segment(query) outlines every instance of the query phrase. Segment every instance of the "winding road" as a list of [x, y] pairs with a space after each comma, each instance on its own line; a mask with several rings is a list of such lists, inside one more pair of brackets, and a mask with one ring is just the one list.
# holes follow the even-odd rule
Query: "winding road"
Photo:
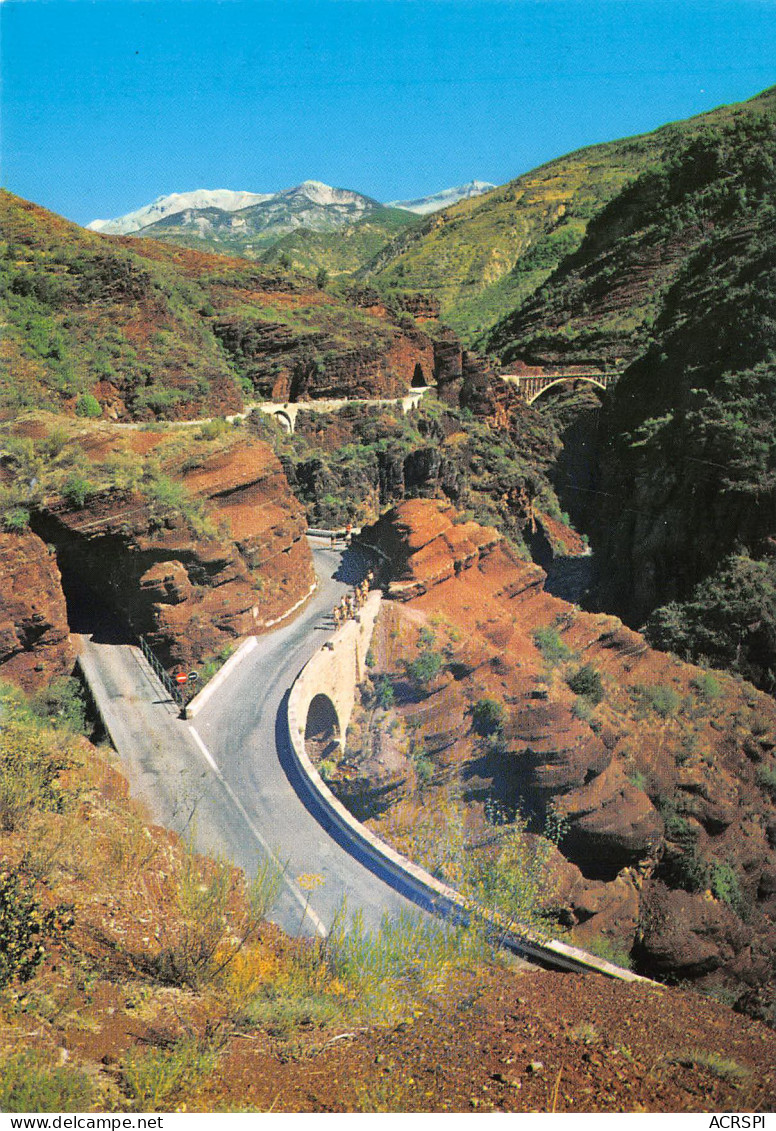
[[260, 862], [272, 856], [284, 869], [283, 887], [269, 917], [290, 934], [325, 934], [344, 905], [348, 917], [359, 910], [367, 928], [376, 928], [384, 916], [417, 909], [417, 905], [374, 870], [380, 866], [345, 849], [336, 828], [299, 779], [290, 755], [284, 701], [298, 673], [333, 631], [331, 609], [367, 568], [355, 550], [341, 553], [312, 545], [319, 586], [297, 619], [262, 637], [207, 700], [193, 721], [183, 720], [137, 647], [119, 641], [98, 627], [81, 635], [80, 664], [116, 749], [133, 796], [143, 802], [153, 821], [192, 839], [197, 850], [230, 860], [252, 878]]

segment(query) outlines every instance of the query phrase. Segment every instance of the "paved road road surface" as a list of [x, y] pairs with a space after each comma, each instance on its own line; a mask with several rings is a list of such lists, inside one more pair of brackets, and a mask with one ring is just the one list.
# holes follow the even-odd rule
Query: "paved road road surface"
[[227, 858], [253, 876], [259, 861], [271, 854], [285, 867], [285, 882], [271, 918], [290, 933], [324, 933], [345, 900], [348, 914], [360, 909], [367, 927], [376, 927], [383, 916], [418, 908], [371, 869], [375, 866], [354, 857], [313, 801], [302, 802], [308, 792], [299, 786], [289, 754], [284, 702], [295, 676], [333, 630], [331, 611], [341, 595], [364, 573], [365, 565], [354, 550], [343, 555], [329, 549], [313, 548], [319, 588], [297, 618], [272, 633], [258, 638], [258, 645], [211, 696], [193, 721], [181, 720], [138, 649], [97, 628], [82, 635], [82, 664], [121, 758], [133, 794], [144, 802], [154, 822], [191, 837], [197, 849]]

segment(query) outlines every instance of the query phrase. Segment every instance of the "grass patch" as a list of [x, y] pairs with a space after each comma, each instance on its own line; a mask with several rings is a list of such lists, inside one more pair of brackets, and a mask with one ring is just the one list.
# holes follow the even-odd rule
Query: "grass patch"
[[166, 1048], [153, 1048], [134, 1050], [123, 1059], [121, 1066], [121, 1084], [133, 1110], [144, 1112], [165, 1110], [183, 1100], [190, 1108], [199, 1090], [215, 1070], [218, 1060], [218, 1053], [195, 1039], [187, 1037]]
[[547, 663], [555, 665], [572, 658], [573, 652], [563, 641], [557, 628], [553, 626], [547, 626], [537, 629], [533, 634], [533, 639], [542, 656]]
[[73, 1066], [53, 1067], [41, 1062], [40, 1055], [29, 1050], [24, 1052], [14, 1053], [0, 1061], [0, 1110], [7, 1113], [22, 1112], [78, 1112], [91, 1110], [95, 1098], [93, 1085], [85, 1073]]
[[745, 1081], [750, 1075], [750, 1070], [739, 1064], [736, 1060], [724, 1056], [718, 1053], [697, 1049], [690, 1049], [677, 1052], [669, 1055], [667, 1059], [672, 1063], [688, 1068], [701, 1068], [719, 1079], [730, 1082], [737, 1083]]

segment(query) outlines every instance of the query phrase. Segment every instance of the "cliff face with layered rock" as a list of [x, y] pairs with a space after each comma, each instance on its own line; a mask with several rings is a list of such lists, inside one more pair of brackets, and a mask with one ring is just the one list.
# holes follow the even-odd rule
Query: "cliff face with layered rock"
[[290, 492], [281, 464], [267, 445], [240, 428], [218, 430], [122, 431], [107, 425], [82, 425], [65, 434], [45, 418], [21, 424], [7, 442], [2, 471], [10, 493], [25, 483], [38, 452], [48, 452], [50, 464], [29, 507], [11, 512], [30, 523], [27, 531], [2, 535], [2, 563], [8, 576], [2, 636], [4, 671], [27, 682], [38, 665], [50, 676], [66, 670], [73, 654], [68, 641], [68, 615], [76, 631], [89, 631], [89, 606], [96, 601], [105, 604], [135, 633], [146, 635], [165, 665], [194, 664], [210, 658], [241, 637], [266, 630], [305, 601], [315, 583], [304, 512]]
[[[691, 978], [740, 996], [764, 993], [774, 965], [776, 837], [769, 792], [776, 765], [776, 710], [770, 698], [722, 673], [711, 673], [654, 650], [615, 617], [585, 613], [543, 591], [544, 572], [536, 565], [518, 560], [496, 532], [472, 522], [458, 524], [452, 507], [417, 499], [389, 511], [366, 535], [387, 557], [385, 581], [389, 598], [375, 633], [372, 679], [388, 708], [355, 719], [354, 750], [336, 770], [344, 795], [405, 851], [416, 848], [418, 822], [460, 796], [474, 842], [498, 834], [488, 814], [524, 811], [540, 832], [548, 815], [561, 833], [553, 867], [555, 888], [546, 898], [558, 922], [582, 945], [601, 945], [644, 972], [670, 978]], [[406, 656], [427, 658], [425, 669], [405, 663]], [[385, 699], [383, 679], [392, 684], [394, 694]]]
[[206, 253], [142, 238], [107, 236], [85, 230], [6, 192], [0, 194], [0, 212], [5, 239], [0, 249], [0, 265], [7, 320], [2, 348], [9, 379], [0, 378], [0, 419], [11, 419], [24, 409], [38, 408], [86, 417], [119, 420], [185, 420], [238, 412], [246, 401], [258, 396], [283, 399], [347, 396], [391, 397], [405, 394], [419, 366], [428, 381], [434, 372], [434, 303], [421, 299], [364, 304], [360, 297], [341, 296], [293, 270]]
[[2, 595], [2, 607], [0, 611], [0, 674], [29, 690], [71, 671], [74, 659], [74, 650], [70, 641], [66, 605], [56, 561], [49, 547], [31, 531], [20, 534], [0, 532], [0, 591]]

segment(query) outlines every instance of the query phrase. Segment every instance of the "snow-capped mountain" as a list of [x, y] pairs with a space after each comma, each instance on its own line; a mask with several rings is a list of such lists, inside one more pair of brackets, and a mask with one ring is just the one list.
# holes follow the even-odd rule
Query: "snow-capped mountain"
[[461, 200], [479, 196], [497, 187], [489, 182], [474, 180], [464, 185], [445, 189], [435, 194], [425, 197], [410, 200], [392, 201], [386, 206], [401, 209], [421, 215], [426, 215], [450, 206]]
[[227, 212], [237, 211], [270, 199], [273, 194], [258, 194], [246, 191], [197, 189], [189, 192], [175, 193], [157, 198], [154, 202], [128, 214], [111, 220], [94, 220], [87, 225], [88, 229], [108, 234], [123, 235], [133, 233], [166, 217], [192, 209], [214, 208]]
[[[350, 190], [335, 188], [316, 180], [306, 180], [297, 186], [274, 193], [254, 193], [245, 191], [199, 189], [160, 197], [152, 203], [130, 213], [111, 220], [94, 220], [87, 225], [89, 229], [107, 234], [120, 235], [133, 234], [141, 231], [150, 236], [170, 232], [172, 228], [190, 228], [193, 233], [204, 236], [214, 229], [227, 230], [277, 228], [285, 232], [303, 226], [322, 231], [361, 219], [380, 206], [376, 200]], [[448, 207], [459, 200], [477, 196], [495, 187], [489, 183], [475, 180], [465, 185], [446, 189], [424, 198], [391, 202], [388, 206], [423, 215]], [[146, 232], [159, 223], [160, 228]]]

